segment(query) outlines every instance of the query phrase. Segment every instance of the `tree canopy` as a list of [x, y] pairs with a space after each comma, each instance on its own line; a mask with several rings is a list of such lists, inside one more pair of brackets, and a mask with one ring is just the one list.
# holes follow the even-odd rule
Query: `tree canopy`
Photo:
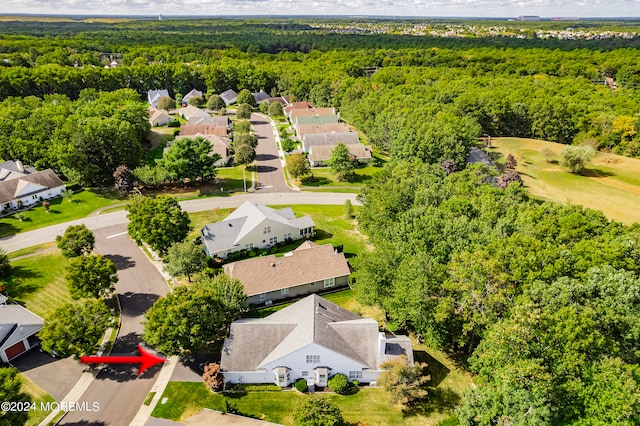
[[201, 245], [197, 245], [192, 241], [181, 241], [170, 246], [164, 259], [166, 263], [165, 269], [171, 276], [186, 275], [190, 283], [192, 275], [202, 271], [207, 265], [207, 258]]
[[83, 224], [78, 225], [72, 225], [67, 228], [62, 236], [56, 236], [56, 240], [57, 246], [65, 257], [75, 257], [90, 254], [94, 247], [95, 243], [95, 235]]
[[69, 263], [65, 277], [68, 283], [72, 297], [78, 299], [83, 297], [94, 298], [98, 298], [106, 296], [115, 290], [114, 284], [119, 280], [116, 271], [116, 267], [113, 261], [100, 255], [88, 255], [86, 256], [79, 256], [75, 258]]
[[354, 171], [355, 167], [351, 158], [351, 155], [346, 145], [342, 143], [338, 143], [332, 151], [329, 159], [327, 163], [331, 171], [339, 180], [343, 181], [343, 180], [347, 181], [352, 179], [355, 173]]
[[215, 176], [215, 162], [220, 159], [219, 154], [211, 153], [212, 149], [211, 142], [203, 137], [198, 137], [194, 138], [180, 138], [175, 140], [167, 151], [160, 160], [157, 160], [157, 164], [165, 169], [172, 180], [177, 181], [188, 179], [195, 182], [199, 177], [203, 182]]
[[[12, 403], [23, 404], [31, 403], [32, 399], [30, 395], [22, 391], [22, 382], [18, 376], [18, 370], [12, 367], [0, 367], [0, 400]], [[7, 426], [20, 426], [27, 423], [29, 416], [30, 409], [18, 410], [3, 410], [0, 413], [0, 425]]]

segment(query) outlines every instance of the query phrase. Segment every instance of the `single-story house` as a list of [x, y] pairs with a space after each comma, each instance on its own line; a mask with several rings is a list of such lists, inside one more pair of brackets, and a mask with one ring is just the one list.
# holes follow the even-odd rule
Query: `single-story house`
[[306, 134], [302, 139], [302, 148], [304, 152], [310, 152], [311, 146], [328, 145], [334, 146], [340, 143], [347, 145], [360, 144], [358, 134], [354, 132], [335, 133], [326, 133]]
[[329, 378], [338, 373], [345, 374], [349, 379], [367, 383], [375, 382], [381, 373], [380, 365], [404, 354], [413, 365], [413, 355], [411, 341], [407, 336], [389, 335], [379, 331], [378, 324], [374, 319], [361, 317], [317, 295], [313, 294], [293, 304], [264, 318], [247, 318], [236, 321], [231, 324], [229, 337], [224, 342], [220, 365], [224, 375], [225, 383], [273, 383], [285, 388], [301, 378], [321, 387], [326, 386]]
[[20, 305], [8, 304], [0, 304], [0, 360], [6, 363], [24, 353], [36, 345], [38, 341], [35, 334], [43, 328], [44, 324], [44, 320]]
[[190, 92], [185, 95], [182, 99], [182, 106], [187, 106], [190, 99], [197, 96], [203, 97], [203, 93], [201, 91], [194, 89], [193, 88]]
[[7, 161], [0, 163], [0, 182], [17, 178], [33, 173], [37, 173], [37, 170], [33, 167], [29, 166], [25, 167], [19, 159], [15, 161]]
[[155, 108], [157, 108], [157, 105], [160, 98], [165, 97], [169, 97], [169, 92], [165, 89], [162, 89], [158, 90], [149, 90], [148, 93], [148, 103]]
[[275, 301], [349, 286], [350, 267], [343, 253], [336, 251], [331, 244], [325, 245], [318, 245], [310, 241], [305, 241], [301, 246], [281, 257], [269, 255], [231, 263], [224, 265], [224, 271], [230, 278], [239, 280], [242, 284], [249, 304], [255, 305], [262, 304], [268, 305]]
[[294, 102], [289, 104], [284, 108], [284, 112], [287, 117], [289, 117], [291, 113], [294, 109], [307, 109], [314, 108], [314, 106], [312, 103], [305, 101], [302, 101], [298, 102]]
[[213, 125], [184, 125], [180, 127], [180, 136], [190, 136], [198, 134], [205, 135], [228, 136], [228, 127], [221, 127]]
[[181, 109], [180, 108], [180, 113], [185, 119], [189, 120], [196, 117], [210, 117], [210, 114], [205, 111], [204, 110], [199, 108], [192, 105], [187, 105], [187, 106]]
[[338, 115], [332, 114], [334, 115], [320, 115], [302, 116], [298, 116], [294, 119], [292, 119], [292, 125], [297, 132], [300, 125], [311, 124], [318, 125], [322, 125], [332, 123], [339, 123], [340, 121]]
[[238, 93], [231, 89], [230, 89], [220, 94], [220, 96], [227, 106], [236, 102], [237, 100]]
[[302, 140], [306, 134], [311, 134], [334, 133], [346, 133], [351, 132], [349, 128], [346, 124], [342, 123], [329, 123], [325, 124], [303, 124], [298, 126], [297, 133], [299, 139]]
[[[318, 167], [325, 166], [330, 158], [335, 145], [318, 145], [310, 147], [308, 157], [311, 167]], [[350, 144], [346, 145], [352, 160], [367, 164], [371, 161], [372, 155], [369, 147], [358, 143], [359, 144]]]
[[283, 107], [283, 108], [289, 105], [290, 105], [290, 103], [291, 95], [284, 95], [286, 96], [271, 97], [265, 100], [270, 104], [276, 102], [280, 103]]
[[211, 257], [227, 258], [228, 254], [246, 249], [262, 249], [274, 246], [279, 242], [307, 238], [313, 235], [314, 222], [309, 215], [297, 219], [291, 208], [277, 210], [250, 201], [246, 201], [222, 221], [204, 226], [201, 230], [201, 237], [206, 254]]
[[150, 116], [149, 120], [153, 128], [154, 127], [159, 126], [163, 126], [167, 125], [170, 121], [174, 121], [172, 117], [164, 111], [153, 108], [150, 108], [149, 111]]
[[[211, 144], [211, 149], [210, 154], [214, 153], [219, 155], [220, 159], [213, 164], [217, 167], [222, 167], [227, 166], [230, 160], [229, 150], [231, 143], [229, 139], [223, 136], [219, 136], [211, 134], [195, 134], [190, 136], [181, 135], [175, 138], [175, 141], [186, 138], [190, 139], [194, 139], [200, 137], [208, 140]], [[169, 145], [164, 149], [167, 150], [170, 146], [170, 144], [166, 144]]]
[[22, 174], [14, 172], [4, 180], [0, 181], [0, 211], [14, 209], [18, 209], [21, 203], [23, 207], [28, 207], [36, 204], [43, 200], [47, 200], [61, 196], [65, 186], [61, 179], [50, 168], [39, 172], [38, 171]]
[[256, 103], [259, 104], [264, 101], [268, 100], [270, 97], [270, 95], [265, 92], [262, 89], [261, 91], [253, 93], [252, 94], [254, 98]]
[[315, 116], [327, 116], [336, 115], [335, 108], [303, 108], [299, 109], [294, 109], [290, 112], [289, 117], [292, 123], [296, 118], [306, 116], [304, 117]]

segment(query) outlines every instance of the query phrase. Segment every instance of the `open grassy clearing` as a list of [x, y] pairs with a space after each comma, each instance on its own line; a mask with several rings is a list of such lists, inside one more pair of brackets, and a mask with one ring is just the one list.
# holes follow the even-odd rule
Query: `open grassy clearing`
[[[532, 196], [542, 199], [563, 203], [576, 204], [602, 211], [608, 218], [627, 224], [640, 222], [640, 160], [607, 153], [598, 152], [584, 176], [576, 175], [568, 172], [559, 165], [559, 153], [565, 145], [537, 140], [516, 138], [493, 138], [491, 152], [496, 153], [503, 160], [509, 154], [513, 154], [518, 163], [516, 169], [521, 175]], [[554, 162], [548, 163], [541, 152], [542, 148], [549, 148], [555, 155]]]
[[[224, 394], [218, 394], [211, 392], [201, 383], [170, 382], [162, 397], [167, 399], [166, 404], [159, 404], [151, 414], [156, 417], [166, 418], [177, 421], [184, 421], [205, 407], [213, 409], [222, 410], [226, 401], [236, 406], [242, 415], [248, 416], [285, 425], [294, 425], [293, 416], [297, 407], [308, 397], [295, 391], [251, 392], [240, 392]], [[340, 407], [346, 421], [355, 424], [359, 422], [366, 424], [379, 426], [388, 425], [425, 425], [436, 424], [425, 417], [419, 415], [415, 416], [404, 417], [401, 409], [390, 404], [389, 397], [381, 388], [362, 388], [353, 395], [343, 396], [327, 392], [325, 396]]]
[[122, 202], [123, 198], [119, 196], [109, 193], [99, 193], [93, 190], [86, 190], [73, 195], [73, 203], [61, 197], [56, 199], [49, 200], [50, 204], [50, 211], [46, 212], [42, 205], [23, 212], [26, 219], [23, 221], [16, 219], [14, 214], [0, 219], [0, 238], [19, 233], [33, 230], [55, 224], [83, 218], [100, 208]]
[[40, 424], [51, 411], [44, 411], [40, 410], [40, 403], [55, 402], [54, 398], [23, 374], [17, 373], [22, 383], [21, 391], [31, 395], [33, 401], [38, 409], [29, 411], [29, 417], [25, 426], [34, 426]]
[[25, 305], [30, 310], [44, 319], [59, 307], [71, 301], [70, 295], [64, 275], [69, 260], [57, 250], [44, 254], [16, 260], [12, 260], [12, 275], [3, 281], [7, 286], [7, 292], [10, 297]]

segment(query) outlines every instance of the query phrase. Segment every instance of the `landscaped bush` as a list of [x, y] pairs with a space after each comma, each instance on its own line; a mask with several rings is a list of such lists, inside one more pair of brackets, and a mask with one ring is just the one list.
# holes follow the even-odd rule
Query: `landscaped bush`
[[178, 120], [173, 120], [168, 122], [167, 126], [172, 128], [176, 128], [181, 126], [181, 122]]
[[308, 389], [307, 382], [305, 379], [301, 378], [297, 380], [294, 385], [295, 387], [298, 391], [303, 393], [307, 391]]
[[277, 385], [273, 384], [236, 384], [231, 387], [231, 390], [236, 391], [282, 391], [282, 388]]
[[338, 373], [328, 380], [328, 387], [334, 392], [340, 394], [344, 394], [348, 392], [351, 388], [351, 384], [348, 379], [344, 374]]

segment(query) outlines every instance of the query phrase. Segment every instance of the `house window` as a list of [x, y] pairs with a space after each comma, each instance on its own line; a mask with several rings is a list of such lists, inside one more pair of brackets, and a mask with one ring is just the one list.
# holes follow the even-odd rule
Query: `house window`
[[291, 233], [287, 233], [284, 235], [284, 239], [285, 241], [291, 239], [292, 237]]
[[301, 373], [302, 377], [308, 377], [308, 371], [302, 371]]
[[299, 234], [300, 232], [300, 236], [304, 235], [304, 229], [300, 229]]
[[284, 288], [282, 289], [281, 290], [281, 294], [284, 295], [288, 294], [289, 292], [289, 288]]
[[245, 245], [245, 249], [249, 250], [253, 249], [253, 243], [249, 243]]
[[7, 203], [4, 205], [4, 209], [8, 209], [11, 208], [11, 203]]
[[324, 279], [324, 287], [326, 288], [335, 286], [335, 278]]
[[38, 197], [37, 195], [33, 195], [32, 198], [33, 199], [35, 200], [39, 198]]
[[261, 293], [259, 296], [259, 300], [261, 301], [265, 301], [266, 299], [266, 293]]
[[362, 377], [362, 371], [349, 371], [349, 375], [348, 376], [350, 380], [359, 379], [363, 378]]
[[263, 233], [264, 234], [271, 233], [271, 227], [269, 226], [265, 227], [264, 226]]
[[320, 356], [318, 355], [306, 355], [306, 363], [308, 363], [315, 364], [320, 363]]
[[326, 374], [320, 373], [322, 374], [318, 374], [318, 382], [320, 383], [324, 383], [326, 380]]
[[278, 240], [277, 241], [277, 237], [271, 237], [269, 240], [269, 244], [272, 245], [272, 244], [276, 244]]
[[285, 381], [285, 374], [282, 374], [282, 373], [278, 375], [278, 382], [280, 383], [284, 383]]

